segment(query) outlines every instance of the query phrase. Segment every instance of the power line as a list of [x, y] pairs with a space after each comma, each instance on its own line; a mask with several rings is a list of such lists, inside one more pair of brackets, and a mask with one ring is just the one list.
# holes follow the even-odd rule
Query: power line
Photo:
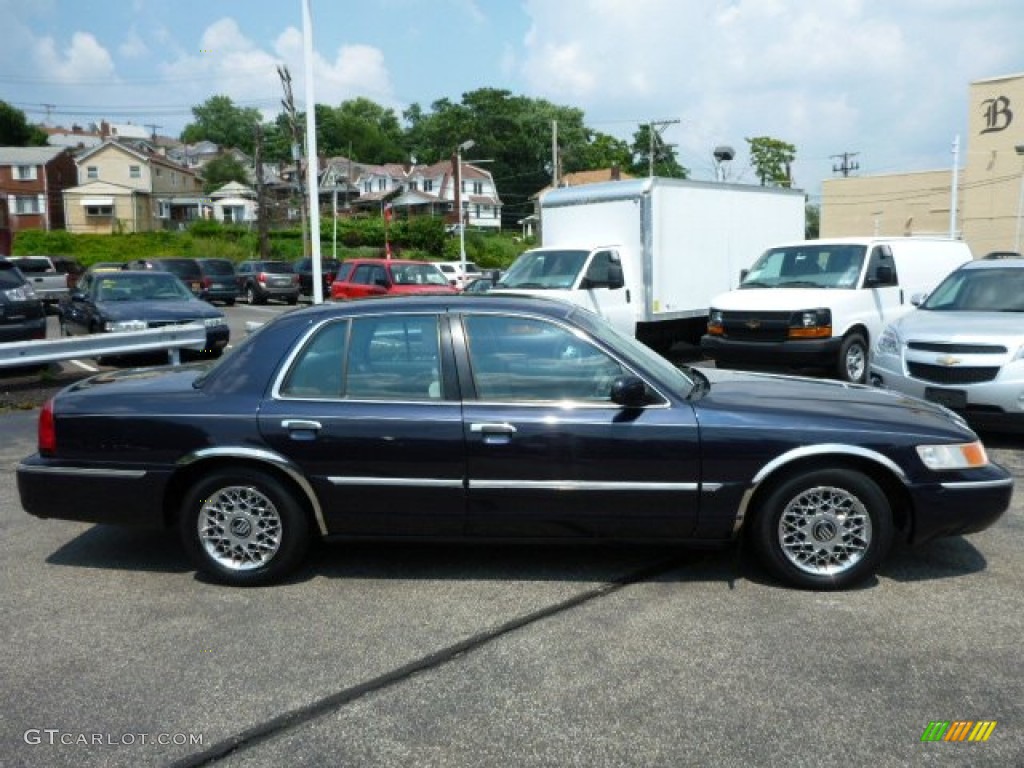
[[859, 170], [859, 164], [854, 160], [859, 154], [859, 152], [844, 152], [844, 153], [830, 156], [831, 159], [840, 161], [833, 164], [833, 173], [842, 173], [843, 177], [848, 177], [851, 171]]

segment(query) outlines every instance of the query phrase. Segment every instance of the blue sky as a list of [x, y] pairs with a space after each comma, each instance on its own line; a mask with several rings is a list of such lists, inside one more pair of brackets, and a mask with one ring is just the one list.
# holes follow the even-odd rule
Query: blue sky
[[[361, 95], [400, 112], [414, 101], [425, 108], [441, 97], [457, 102], [465, 92], [489, 86], [583, 110], [588, 126], [628, 140], [641, 122], [679, 119], [664, 134], [695, 178], [713, 178], [712, 148], [724, 143], [738, 150], [730, 171], [732, 180], [753, 182], [744, 138], [767, 135], [797, 146], [796, 183], [813, 193], [832, 174], [833, 154], [857, 151], [861, 173], [889, 173], [950, 167], [953, 136], [966, 137], [968, 83], [974, 80], [1024, 72], [1024, 14], [1016, 0], [498, 0], [311, 0], [316, 102], [333, 105]], [[159, 125], [161, 134], [177, 135], [191, 118], [190, 108], [219, 93], [273, 116], [279, 109], [281, 90], [275, 67], [288, 65], [300, 109], [304, 107], [301, 0], [0, 0], [0, 18], [5, 19], [5, 45], [0, 47], [0, 99], [23, 109], [31, 120], [66, 126], [101, 120]]]

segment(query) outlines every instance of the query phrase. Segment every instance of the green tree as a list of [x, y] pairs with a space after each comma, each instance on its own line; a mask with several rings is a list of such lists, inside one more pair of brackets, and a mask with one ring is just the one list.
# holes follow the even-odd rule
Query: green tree
[[244, 184], [249, 184], [249, 174], [246, 166], [233, 155], [229, 154], [221, 154], [207, 163], [202, 170], [204, 192], [208, 194], [231, 181], [235, 181]]
[[750, 152], [750, 162], [758, 175], [762, 186], [773, 186], [792, 187], [791, 167], [796, 155], [796, 147], [786, 142], [768, 137], [745, 138], [748, 143]]
[[805, 239], [817, 239], [820, 235], [820, 206], [807, 202], [805, 205]]
[[653, 176], [684, 179], [689, 177], [689, 170], [679, 163], [674, 148], [664, 142], [660, 135], [656, 131], [652, 132], [650, 124], [642, 124], [633, 136], [632, 153], [633, 161], [629, 170], [636, 176], [649, 176], [652, 166], [652, 146], [653, 148]]
[[0, 146], [44, 146], [47, 142], [47, 134], [34, 125], [29, 125], [24, 112], [0, 100]]
[[213, 142], [224, 148], [237, 148], [251, 155], [253, 151], [255, 126], [261, 122], [260, 112], [255, 108], [237, 107], [229, 96], [218, 95], [209, 98], [201, 105], [193, 107], [192, 111], [195, 121], [186, 125], [180, 136], [181, 142], [192, 143], [204, 140]]

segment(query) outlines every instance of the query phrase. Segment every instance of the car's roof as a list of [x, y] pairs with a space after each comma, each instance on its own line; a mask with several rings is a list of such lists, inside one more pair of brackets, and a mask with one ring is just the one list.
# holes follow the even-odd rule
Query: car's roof
[[978, 259], [967, 262], [959, 267], [960, 270], [995, 270], [1018, 269], [1024, 269], [1024, 259], [1006, 258], [1001, 259]]
[[338, 302], [331, 301], [298, 309], [288, 313], [288, 316], [298, 317], [358, 314], [377, 314], [381, 312], [433, 312], [455, 310], [487, 310], [500, 312], [541, 314], [556, 318], [564, 318], [580, 308], [571, 303], [560, 299], [503, 293], [472, 294], [436, 293], [376, 296]]
[[400, 264], [404, 265], [411, 264], [425, 264], [434, 265], [437, 263], [425, 260], [404, 259], [369, 258], [356, 258], [345, 261], [348, 263], [372, 264], [389, 265], [393, 265]]

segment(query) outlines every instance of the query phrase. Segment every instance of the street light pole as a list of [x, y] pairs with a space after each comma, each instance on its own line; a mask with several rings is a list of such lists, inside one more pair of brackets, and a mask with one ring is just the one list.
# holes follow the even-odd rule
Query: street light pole
[[[1018, 203], [1014, 244], [1014, 250], [1019, 253], [1021, 252], [1021, 234], [1022, 216], [1024, 216], [1024, 163], [1022, 161], [1020, 190], [1018, 196]], [[1024, 144], [1019, 144], [1015, 146], [1015, 151], [1018, 156], [1024, 156]]]
[[456, 206], [457, 210], [460, 244], [460, 269], [463, 280], [466, 274], [466, 266], [467, 262], [465, 249], [464, 222], [462, 207], [462, 152], [471, 148], [475, 145], [475, 141], [470, 139], [459, 144], [456, 149], [457, 168]]

